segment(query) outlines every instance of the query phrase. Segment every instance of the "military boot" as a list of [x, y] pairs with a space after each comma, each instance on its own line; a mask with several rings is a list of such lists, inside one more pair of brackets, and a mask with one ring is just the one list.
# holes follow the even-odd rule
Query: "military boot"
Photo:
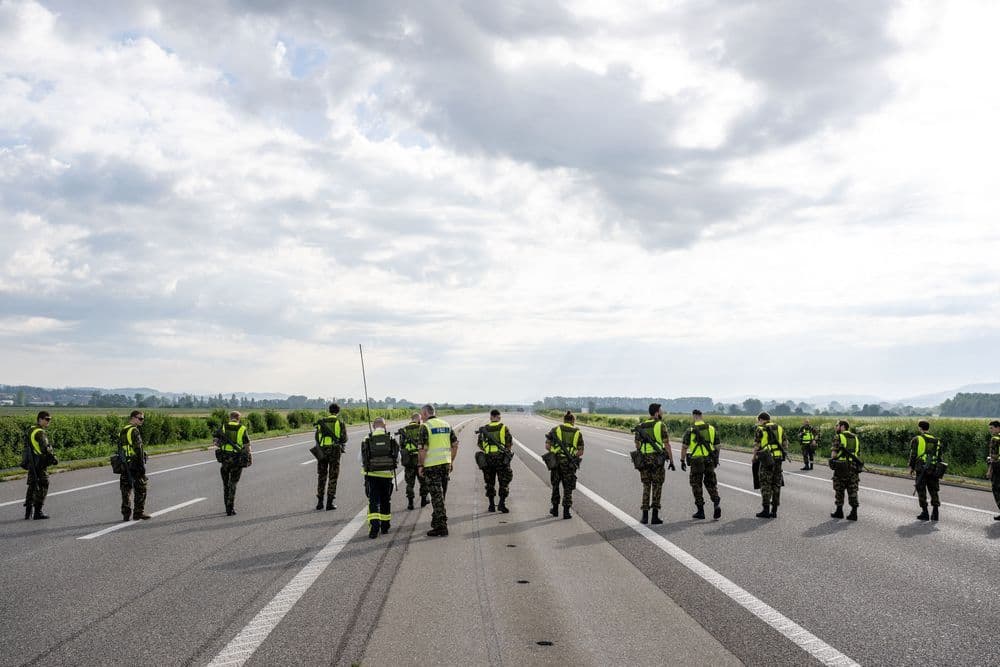
[[430, 503], [429, 502], [428, 496], [425, 494], [421, 496], [421, 501], [420, 506], [423, 507]]
[[408, 500], [407, 510], [411, 510], [415, 509], [414, 506], [414, 497], [409, 497]]
[[764, 504], [762, 507], [762, 511], [754, 515], [759, 518], [770, 518], [770, 510], [768, 505]]
[[33, 520], [40, 520], [49, 519], [50, 517], [42, 511], [42, 505], [34, 505], [34, 511]]
[[810, 467], [808, 461], [807, 461], [803, 464], [805, 465], [801, 468], [799, 469], [802, 471], [806, 471], [810, 469]]
[[642, 510], [642, 514], [640, 519], [640, 523], [644, 524], [648, 524], [649, 516], [649, 512], [647, 509], [643, 509], [645, 510]]
[[549, 512], [553, 517], [558, 517], [559, 513], [558, 508], [558, 502], [554, 503], [553, 503]]
[[995, 515], [993, 519], [996, 521], [1000, 521], [1000, 515], [997, 515], [996, 517]]
[[317, 496], [318, 500], [317, 499], [316, 510], [323, 510], [324, 505], [323, 500], [323, 496]]
[[122, 521], [127, 521], [131, 520], [131, 511], [127, 511], [129, 512], [122, 512]]
[[928, 512], [927, 508], [928, 507], [924, 506], [921, 513], [916, 518], [921, 521], [926, 521], [930, 518]]
[[143, 511], [138, 511], [133, 513], [132, 519], [136, 521], [141, 520], [148, 520], [152, 518], [152, 516], [148, 514]]
[[662, 524], [663, 522], [659, 515], [659, 509], [652, 509], [652, 515], [650, 523], [653, 524]]
[[489, 496], [489, 504], [487, 510], [489, 512], [495, 512], [496, 508], [493, 496]]
[[835, 511], [830, 514], [831, 518], [839, 519], [843, 519], [844, 517], [843, 509], [842, 505], [836, 505]]
[[325, 508], [327, 510], [335, 510], [338, 508], [337, 507], [334, 502], [334, 498], [332, 497], [328, 497]]
[[713, 515], [713, 519], [719, 519], [722, 513], [720, 505], [720, 500], [715, 500], [717, 501], [713, 501], [714, 505]]
[[382, 534], [385, 534], [389, 532], [390, 526], [390, 521], [387, 521], [383, 520], [380, 524], [380, 529]]
[[934, 521], [938, 521], [939, 519], [939, 507], [935, 506], [934, 506], [931, 511], [930, 520]]
[[33, 510], [32, 511], [32, 506], [29, 504], [25, 504], [25, 515], [24, 519], [27, 520], [31, 519]]
[[692, 515], [692, 519], [705, 519], [704, 506], [700, 504], [696, 506], [697, 511]]
[[777, 516], [778, 505], [776, 504], [772, 504], [770, 512], [770, 517], [772, 518], [776, 518]]
[[501, 495], [499, 499], [499, 503], [497, 509], [502, 513], [509, 513], [510, 511], [506, 504], [506, 496]]
[[857, 513], [857, 506], [852, 506], [850, 513], [846, 517], [847, 520], [856, 521], [858, 520]]
[[378, 537], [380, 532], [379, 521], [374, 519], [370, 521], [370, 525], [369, 538], [374, 539]]
[[439, 537], [448, 536], [448, 530], [446, 526], [441, 528], [433, 528], [425, 534], [430, 537]]
[[563, 508], [563, 513], [562, 518], [564, 519], [568, 519], [572, 518], [572, 516], [570, 512], [570, 508], [568, 506]]

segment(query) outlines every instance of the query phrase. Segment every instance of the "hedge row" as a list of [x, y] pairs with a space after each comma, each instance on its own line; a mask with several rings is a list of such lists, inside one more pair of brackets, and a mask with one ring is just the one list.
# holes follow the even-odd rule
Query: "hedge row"
[[[55, 409], [47, 433], [59, 460], [73, 460], [109, 456], [113, 453], [119, 430], [129, 421], [126, 416], [109, 414], [105, 416], [81, 415], [60, 415]], [[144, 411], [145, 420], [140, 428], [143, 441], [149, 447], [210, 440], [215, 430], [228, 420], [228, 411], [219, 409], [206, 416], [177, 416], [155, 411]], [[249, 412], [242, 417], [251, 434], [260, 435], [310, 427], [325, 413], [306, 410], [295, 410], [284, 413], [272, 410], [261, 412]], [[26, 435], [35, 419], [19, 416], [0, 416], [0, 469], [17, 467], [20, 462]], [[340, 413], [347, 424], [364, 423], [366, 419], [365, 409], [347, 408]], [[405, 409], [372, 409], [372, 417], [381, 416], [391, 419], [402, 419], [409, 416], [410, 411]]]
[[[973, 477], [985, 477], [989, 438], [986, 420], [951, 418], [929, 418], [932, 433], [946, 445], [945, 459], [949, 464], [949, 473]], [[848, 420], [861, 441], [862, 459], [882, 465], [901, 467], [907, 466], [911, 439], [919, 433], [916, 426], [918, 418], [853, 417]], [[752, 444], [757, 420], [751, 417], [708, 415], [706, 421], [715, 427], [723, 444], [747, 446]], [[639, 422], [639, 416], [626, 416], [591, 414], [575, 414], [577, 422], [629, 431]], [[828, 457], [838, 417], [809, 417], [810, 422], [820, 433], [817, 457]], [[800, 451], [796, 435], [802, 424], [803, 417], [778, 417], [774, 420], [786, 429], [792, 454]], [[690, 416], [664, 416], [671, 437], [678, 438], [691, 424]], [[561, 419], [563, 411], [540, 411], [548, 416]]]

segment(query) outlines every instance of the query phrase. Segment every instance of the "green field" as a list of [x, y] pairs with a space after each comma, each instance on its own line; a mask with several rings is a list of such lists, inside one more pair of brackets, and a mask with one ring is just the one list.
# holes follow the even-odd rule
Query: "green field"
[[[844, 419], [848, 420], [861, 442], [862, 459], [869, 463], [900, 468], [907, 468], [910, 441], [918, 432], [916, 424], [920, 417], [849, 417], [809, 416], [810, 424], [820, 431], [817, 459], [828, 458], [837, 420]], [[930, 432], [940, 438], [946, 448], [944, 458], [949, 464], [949, 473], [974, 478], [985, 478], [989, 435], [986, 419], [968, 418], [939, 418], [925, 417], [931, 424]], [[752, 445], [757, 420], [750, 416], [726, 416], [706, 415], [706, 421], [716, 427], [723, 446], [748, 447]], [[613, 415], [576, 413], [578, 423], [601, 426], [629, 432], [639, 421], [640, 415]], [[803, 421], [803, 416], [776, 417], [775, 421], [786, 430], [792, 455], [801, 451], [795, 436]], [[691, 423], [690, 415], [666, 415], [664, 421], [673, 440], [679, 438]], [[563, 411], [547, 410], [540, 413], [561, 420]]]

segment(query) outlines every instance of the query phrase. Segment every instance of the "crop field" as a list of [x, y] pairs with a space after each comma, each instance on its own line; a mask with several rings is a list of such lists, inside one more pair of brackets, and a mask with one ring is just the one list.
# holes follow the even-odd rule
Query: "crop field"
[[[861, 459], [874, 464], [895, 467], [907, 467], [911, 439], [919, 433], [916, 426], [921, 417], [856, 417], [808, 416], [811, 425], [820, 431], [817, 459], [828, 457], [835, 432], [835, 425], [839, 419], [846, 419], [861, 440]], [[946, 447], [944, 458], [949, 464], [949, 474], [985, 478], [989, 436], [986, 419], [925, 417], [931, 424], [930, 433], [938, 437]], [[716, 427], [722, 446], [730, 445], [748, 447], [752, 445], [757, 420], [750, 416], [726, 416], [706, 415], [706, 422]], [[630, 431], [639, 421], [640, 415], [612, 415], [576, 413], [578, 423]], [[775, 417], [775, 421], [785, 429], [789, 443], [789, 453], [794, 454], [801, 452], [796, 433], [802, 424], [803, 416]], [[689, 415], [668, 415], [663, 417], [672, 439], [676, 441], [692, 423]], [[554, 418], [561, 418], [563, 411], [548, 410], [541, 413]]]

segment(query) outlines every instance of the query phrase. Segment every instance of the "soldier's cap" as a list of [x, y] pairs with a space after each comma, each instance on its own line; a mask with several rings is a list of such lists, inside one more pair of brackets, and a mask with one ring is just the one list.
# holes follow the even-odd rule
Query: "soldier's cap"
[[702, 416], [702, 411], [698, 409], [693, 409], [692, 411], [692, 415], [697, 416]]

